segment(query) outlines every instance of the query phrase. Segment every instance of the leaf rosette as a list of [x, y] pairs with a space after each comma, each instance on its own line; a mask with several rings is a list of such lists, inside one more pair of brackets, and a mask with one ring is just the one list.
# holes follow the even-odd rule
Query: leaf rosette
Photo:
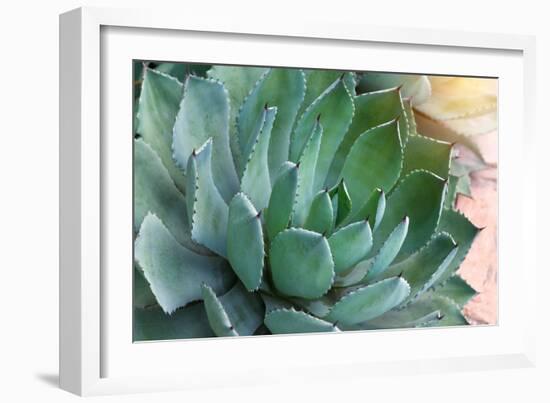
[[136, 103], [136, 136], [134, 147], [134, 219], [135, 241], [134, 337], [138, 340], [287, 333], [462, 325], [467, 324], [460, 310], [475, 293], [456, 273], [479, 230], [446, 202], [456, 196], [448, 184], [453, 145], [417, 134], [414, 114], [402, 91], [410, 89], [391, 85], [357, 95], [358, 75], [352, 72], [219, 66], [196, 68], [181, 64], [144, 66]]

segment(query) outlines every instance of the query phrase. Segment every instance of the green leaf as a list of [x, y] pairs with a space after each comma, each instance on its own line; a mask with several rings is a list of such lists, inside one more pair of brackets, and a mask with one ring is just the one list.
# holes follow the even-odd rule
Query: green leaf
[[477, 295], [476, 290], [472, 287], [463, 279], [458, 275], [454, 275], [448, 279], [445, 283], [440, 286], [435, 290], [435, 294], [446, 297], [451, 299], [462, 309], [473, 297]]
[[415, 117], [412, 105], [411, 97], [402, 99], [405, 117], [406, 117], [407, 127], [408, 136], [407, 137], [407, 143], [409, 137], [412, 136], [418, 135]]
[[266, 208], [268, 204], [271, 191], [271, 184], [268, 161], [269, 145], [273, 126], [278, 109], [274, 107], [268, 108], [265, 112], [265, 119], [260, 130], [250, 153], [250, 157], [245, 166], [241, 182], [241, 189], [251, 200], [255, 207], [259, 210]]
[[273, 240], [277, 234], [288, 227], [290, 221], [295, 200], [298, 180], [298, 166], [290, 162], [286, 162], [282, 166], [273, 186], [265, 218], [267, 233], [270, 240]]
[[410, 98], [413, 106], [421, 104], [427, 100], [431, 94], [431, 85], [428, 77], [424, 75], [381, 73], [364, 73], [360, 82], [359, 87], [362, 92], [376, 91], [396, 87], [400, 87], [401, 94], [403, 98]]
[[398, 121], [391, 122], [378, 126], [367, 131], [359, 137], [351, 149], [344, 165], [342, 175], [347, 185], [354, 208], [362, 206], [362, 204], [371, 194], [377, 188], [387, 191], [391, 189], [400, 175], [403, 159], [403, 154], [399, 137]]
[[304, 224], [303, 228], [320, 233], [327, 233], [331, 232], [333, 224], [333, 209], [331, 200], [327, 190], [322, 190], [316, 195], [311, 204], [311, 206]]
[[409, 299], [414, 299], [438, 282], [441, 276], [457, 253], [458, 248], [455, 242], [449, 234], [441, 233], [431, 239], [427, 245], [401, 262], [391, 267], [386, 275], [389, 276], [399, 274], [408, 282], [411, 287], [411, 293]]
[[355, 265], [365, 258], [372, 246], [372, 234], [371, 229], [367, 221], [363, 220], [349, 225], [339, 230], [329, 237], [328, 241], [334, 261], [334, 270], [337, 274], [341, 273]]
[[266, 314], [274, 310], [277, 310], [283, 308], [292, 308], [293, 304], [290, 302], [277, 296], [263, 292], [260, 292], [260, 295], [263, 301], [265, 306], [265, 310]]
[[409, 217], [404, 217], [402, 221], [396, 226], [382, 245], [376, 256], [370, 259], [371, 263], [366, 276], [366, 281], [370, 282], [378, 278], [388, 268], [400, 251], [403, 244], [408, 233], [409, 225]]
[[409, 294], [410, 288], [406, 281], [402, 278], [394, 277], [358, 289], [344, 296], [334, 305], [329, 314], [325, 319], [339, 324], [352, 325], [376, 318], [400, 304]]
[[467, 158], [460, 158], [459, 154], [457, 149], [457, 154], [454, 155], [451, 161], [450, 174], [457, 176], [462, 176], [488, 168], [487, 167], [486, 163], [482, 161], [479, 157], [474, 154], [468, 155]]
[[207, 73], [208, 77], [221, 81], [229, 94], [230, 100], [229, 104], [230, 108], [230, 124], [229, 128], [230, 136], [230, 144], [235, 163], [241, 160], [240, 147], [238, 143], [236, 118], [244, 100], [254, 87], [256, 83], [262, 76], [266, 72], [266, 68], [249, 66], [245, 68], [232, 66], [227, 66], [215, 65]]
[[306, 84], [306, 89], [305, 96], [297, 116], [301, 116], [307, 107], [311, 105], [327, 88], [343, 75], [343, 82], [350, 94], [355, 95], [355, 81], [354, 74], [350, 72], [323, 70], [305, 70]]
[[298, 226], [302, 226], [307, 216], [312, 200], [318, 190], [314, 185], [315, 172], [321, 141], [323, 134], [323, 128], [318, 122], [313, 128], [312, 132], [299, 162], [300, 166], [298, 173], [298, 182], [296, 198], [292, 220], [293, 225]]
[[383, 315], [371, 321], [360, 324], [353, 330], [360, 329], [378, 329], [399, 328], [422, 327], [445, 326], [464, 325], [468, 324], [461, 312], [459, 307], [452, 301], [446, 297], [438, 296], [432, 293], [427, 293], [414, 302], [402, 309], [390, 311]]
[[227, 247], [228, 259], [234, 271], [249, 291], [253, 291], [258, 289], [261, 283], [264, 264], [264, 247], [262, 227], [260, 216], [248, 198], [242, 193], [238, 193], [234, 197], [229, 206], [229, 213], [227, 235]]
[[372, 259], [361, 261], [349, 270], [338, 275], [336, 277], [334, 281], [334, 287], [344, 288], [364, 283], [366, 275], [372, 264]]
[[445, 196], [444, 207], [446, 209], [452, 209], [454, 208], [457, 195], [457, 184], [459, 179], [458, 177], [453, 175], [449, 175], [447, 191]]
[[335, 226], [340, 225], [350, 214], [352, 210], [352, 202], [344, 180], [341, 180], [339, 184], [335, 195], [336, 199], [336, 213]]
[[171, 313], [179, 307], [184, 306], [189, 302], [201, 299], [200, 285], [205, 282], [218, 292], [226, 291], [234, 280], [233, 274], [224, 260], [217, 257], [200, 255], [180, 245], [156, 216], [149, 213], [144, 219], [135, 243], [135, 259], [141, 268], [158, 302], [166, 313]]
[[178, 188], [183, 191], [185, 190], [185, 181], [183, 173], [175, 164], [172, 158], [172, 131], [182, 95], [182, 84], [176, 79], [152, 69], [145, 68], [141, 92], [138, 103], [137, 122], [137, 131], [158, 155]]
[[233, 288], [221, 297], [217, 297], [214, 291], [207, 284], [203, 284], [202, 288], [202, 292], [208, 320], [215, 334], [220, 337], [235, 336], [243, 336], [252, 335], [262, 323], [264, 314], [264, 310], [262, 302], [258, 294], [247, 292], [241, 284], [238, 282]]
[[[327, 182], [329, 185], [337, 182], [347, 157], [352, 147], [359, 137], [367, 130], [396, 119], [403, 114], [403, 106], [398, 88], [391, 88], [393, 89], [363, 94], [353, 98], [355, 109], [355, 113], [350, 127], [339, 146], [332, 162], [329, 175]], [[406, 120], [399, 119], [400, 132], [406, 127]], [[405, 133], [399, 133], [402, 137]]]
[[440, 222], [437, 229], [440, 232], [445, 232], [449, 233], [458, 245], [458, 252], [440, 279], [441, 282], [443, 282], [452, 276], [456, 271], [466, 256], [473, 242], [480, 230], [480, 229], [476, 227], [461, 213], [453, 210], [443, 210]]
[[446, 297], [433, 294], [425, 296], [426, 300], [431, 302], [434, 305], [438, 306], [440, 313], [439, 320], [426, 323], [426, 327], [431, 327], [435, 326], [439, 327], [452, 326], [464, 326], [469, 324], [463, 315], [459, 306], [452, 300]]
[[185, 83], [184, 94], [175, 122], [173, 133], [173, 158], [180, 167], [185, 170], [190, 155], [212, 137], [212, 175], [219, 192], [227, 203], [239, 189], [239, 181], [232, 158], [229, 141], [229, 97], [223, 85], [213, 80], [189, 76]]
[[354, 115], [354, 107], [352, 99], [342, 80], [338, 79], [330, 86], [307, 108], [299, 119], [292, 136], [290, 151], [290, 159], [297, 162], [300, 158], [318, 119], [323, 126], [323, 134], [316, 164], [315, 173], [314, 188], [324, 187], [331, 163], [337, 149], [348, 129]]
[[458, 179], [456, 186], [456, 193], [458, 193], [466, 196], [471, 198], [472, 197], [471, 190], [471, 181], [470, 177], [468, 174], [461, 176]]
[[311, 314], [317, 317], [323, 317], [327, 315], [334, 304], [334, 297], [333, 297], [327, 294], [315, 299], [291, 298], [292, 303], [304, 309]]
[[165, 314], [162, 309], [158, 305], [148, 308], [134, 308], [133, 325], [133, 342], [146, 341], [154, 341], [212, 337], [214, 336], [207, 319], [203, 303], [196, 303], [177, 310], [171, 315]]
[[134, 266], [133, 285], [133, 303], [134, 307], [143, 308], [152, 306], [157, 304], [156, 299], [151, 290], [149, 284], [145, 278], [143, 272], [136, 266]]
[[330, 252], [330, 248], [326, 238], [320, 234], [302, 229], [292, 228], [279, 233], [272, 243], [270, 251], [270, 259], [273, 283], [280, 292], [287, 295], [312, 299], [320, 297], [330, 289], [334, 276], [334, 263]]
[[199, 64], [191, 63], [161, 63], [154, 69], [164, 73], [176, 78], [181, 82], [185, 81], [189, 75], [192, 75], [204, 77], [207, 71], [210, 67], [210, 65]]
[[402, 260], [401, 258], [417, 250], [429, 240], [437, 227], [441, 213], [446, 186], [446, 182], [442, 179], [430, 172], [420, 170], [412, 172], [401, 180], [392, 191], [388, 198], [384, 216], [377, 231], [374, 235], [374, 245], [373, 250], [377, 251], [389, 234], [404, 217], [408, 215], [410, 222], [410, 228], [397, 259]]
[[193, 240], [226, 258], [228, 207], [214, 183], [211, 168], [212, 141], [209, 139], [202, 147], [191, 155], [188, 162], [187, 171], [187, 204], [188, 216], [192, 217], [191, 224], [191, 235]]
[[484, 161], [483, 154], [478, 143], [474, 138], [457, 133], [447, 126], [420, 113], [415, 116], [415, 119], [418, 127], [418, 131], [424, 135], [439, 140], [451, 143], [455, 143], [463, 145], [469, 149], [482, 161]]
[[385, 192], [381, 189], [378, 188], [373, 190], [370, 196], [364, 204], [353, 214], [348, 215], [348, 218], [344, 220], [342, 225], [346, 225], [351, 222], [355, 222], [360, 220], [367, 219], [371, 224], [373, 232], [376, 231], [384, 215], [386, 204], [386, 199]]
[[286, 334], [301, 333], [324, 332], [334, 332], [339, 330], [331, 323], [325, 321], [301, 311], [297, 311], [293, 309], [278, 309], [268, 313], [265, 318], [265, 324], [270, 329], [273, 334]]
[[134, 140], [134, 231], [138, 231], [144, 218], [149, 211], [156, 214], [166, 226], [180, 244], [199, 253], [208, 253], [207, 250], [194, 243], [191, 239], [185, 199], [172, 180], [157, 154], [142, 139]]
[[305, 89], [305, 78], [303, 72], [299, 69], [273, 68], [268, 70], [257, 83], [245, 100], [239, 112], [237, 123], [239, 140], [241, 146], [248, 143], [255, 130], [257, 119], [265, 105], [278, 107], [278, 117], [273, 126], [273, 134], [270, 139], [268, 160], [270, 177], [275, 177], [282, 163], [288, 160], [290, 143], [290, 134], [300, 105], [304, 97]]
[[404, 154], [404, 159], [402, 177], [415, 170], [422, 169], [429, 171], [446, 180], [449, 176], [451, 156], [452, 144], [436, 140], [426, 137], [418, 135], [409, 137]]

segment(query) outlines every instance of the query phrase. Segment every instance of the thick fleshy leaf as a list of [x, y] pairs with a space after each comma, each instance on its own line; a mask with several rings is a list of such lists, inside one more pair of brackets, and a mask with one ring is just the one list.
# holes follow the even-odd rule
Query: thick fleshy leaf
[[334, 283], [334, 287], [343, 288], [348, 287], [362, 283], [365, 278], [368, 271], [372, 264], [372, 259], [367, 259], [369, 260], [364, 260], [356, 264], [354, 267], [347, 271], [338, 274], [335, 278]]
[[228, 92], [230, 97], [230, 124], [229, 128], [230, 136], [230, 144], [235, 163], [241, 160], [240, 147], [238, 142], [236, 120], [239, 111], [245, 98], [252, 90], [257, 82], [262, 76], [266, 72], [266, 68], [260, 67], [254, 67], [250, 66], [246, 68], [231, 66], [227, 66], [215, 65], [207, 73], [208, 77], [221, 81]]
[[409, 137], [412, 136], [418, 135], [415, 117], [412, 105], [412, 102], [410, 98], [405, 98], [402, 100], [403, 106], [404, 114], [406, 118], [407, 126], [407, 143]]
[[212, 175], [215, 183], [224, 200], [228, 203], [239, 188], [239, 181], [231, 153], [229, 141], [229, 96], [222, 84], [216, 81], [193, 76], [189, 76], [185, 82], [183, 98], [175, 122], [173, 130], [173, 157], [179, 167], [185, 170], [189, 158], [193, 151], [202, 146], [208, 139], [212, 137]]
[[330, 85], [343, 75], [343, 80], [344, 84], [352, 96], [355, 96], [355, 86], [356, 84], [354, 74], [350, 72], [323, 70], [305, 70], [306, 84], [306, 89], [305, 96], [299, 111], [298, 116], [301, 116], [306, 108], [312, 104]]
[[239, 193], [234, 196], [229, 206], [229, 211], [227, 235], [227, 249], [228, 259], [234, 271], [249, 291], [253, 291], [258, 289], [261, 283], [264, 263], [264, 245], [261, 219], [259, 214], [245, 194]]
[[396, 309], [389, 311], [375, 319], [358, 324], [351, 328], [345, 330], [352, 330], [367, 329], [365, 330], [380, 329], [407, 328], [423, 327], [426, 324], [434, 321], [438, 321], [442, 316], [440, 308], [435, 301], [430, 301], [424, 300], [415, 302], [402, 309]]
[[137, 238], [135, 242], [135, 259], [141, 268], [158, 302], [166, 313], [170, 313], [192, 301], [201, 299], [200, 284], [206, 283], [219, 293], [227, 290], [234, 280], [234, 275], [224, 260], [217, 257], [199, 255], [179, 244], [162, 223], [154, 214], [148, 214], [143, 221]]
[[346, 225], [351, 222], [355, 222], [360, 220], [367, 219], [371, 225], [373, 232], [376, 231], [384, 215], [386, 204], [386, 198], [385, 193], [382, 189], [376, 188], [371, 194], [365, 203], [354, 213], [349, 215], [344, 221], [342, 225]]
[[376, 255], [370, 259], [370, 265], [366, 277], [366, 281], [372, 282], [381, 276], [393, 261], [400, 251], [408, 233], [409, 225], [409, 218], [405, 217], [393, 230], [384, 242]]
[[435, 289], [435, 294], [447, 297], [451, 299], [462, 309], [476, 294], [477, 296], [477, 291], [472, 287], [463, 279], [459, 275], [455, 275], [450, 278], [443, 284]]
[[388, 197], [384, 217], [378, 229], [374, 235], [374, 245], [373, 250], [377, 251], [383, 242], [394, 228], [405, 216], [409, 216], [410, 224], [408, 233], [397, 260], [417, 250], [429, 240], [437, 227], [441, 213], [446, 186], [446, 182], [431, 172], [419, 170], [412, 172], [400, 181]]
[[270, 251], [270, 259], [273, 283], [280, 292], [286, 295], [312, 299], [320, 297], [330, 289], [334, 276], [334, 264], [327, 239], [320, 234], [302, 229], [292, 228], [279, 233], [272, 243]]
[[265, 292], [260, 292], [260, 295], [263, 301], [265, 306], [265, 310], [266, 314], [274, 310], [285, 308], [292, 308], [293, 304], [285, 299], [279, 297]]
[[133, 303], [134, 307], [141, 308], [150, 307], [157, 304], [156, 299], [150, 288], [149, 284], [145, 278], [143, 272], [136, 266], [134, 267], [133, 284]]
[[414, 302], [402, 309], [390, 311], [374, 320], [359, 324], [351, 330], [364, 329], [380, 329], [399, 328], [422, 327], [465, 325], [468, 324], [461, 312], [459, 307], [452, 301], [446, 297], [438, 296], [432, 293], [426, 293]]
[[449, 175], [451, 156], [452, 144], [436, 140], [426, 137], [418, 135], [409, 137], [404, 154], [404, 159], [402, 175], [403, 176], [417, 169], [423, 169], [432, 172], [442, 178], [447, 179]]
[[318, 318], [301, 311], [297, 311], [293, 309], [278, 309], [268, 313], [265, 318], [265, 324], [273, 334], [286, 334], [301, 333], [324, 332], [333, 332], [338, 331], [338, 328], [331, 323]]
[[471, 180], [469, 175], [463, 175], [458, 178], [456, 185], [456, 193], [464, 195], [468, 197], [472, 197], [471, 190]]
[[466, 117], [473, 117], [489, 113], [495, 111], [497, 107], [498, 80], [491, 79], [464, 77], [441, 77], [433, 76], [429, 79], [433, 90], [432, 97], [425, 102], [416, 106], [422, 113], [436, 120], [441, 120], [458, 119]]
[[321, 124], [317, 122], [313, 129], [307, 144], [301, 157], [299, 162], [300, 166], [298, 173], [298, 184], [296, 198], [292, 220], [293, 225], [298, 226], [302, 226], [307, 216], [313, 197], [319, 190], [314, 185], [315, 171], [321, 142], [323, 134], [323, 129]]
[[307, 217], [303, 226], [303, 228], [320, 233], [324, 233], [327, 234], [331, 232], [333, 225], [333, 211], [332, 202], [329, 194], [327, 190], [322, 190], [313, 198]]
[[337, 207], [334, 209], [335, 221], [335, 226], [340, 225], [350, 214], [352, 210], [352, 202], [346, 185], [344, 180], [341, 180], [339, 184], [333, 197], [333, 203]]
[[216, 336], [221, 337], [237, 336], [239, 335], [233, 325], [223, 306], [211, 288], [204, 284], [202, 286], [202, 298], [203, 296], [205, 310], [211, 327]]
[[222, 256], [226, 257], [227, 238], [226, 240], [227, 230], [228, 206], [218, 191], [213, 180], [211, 168], [212, 142], [210, 138], [202, 147], [191, 155], [188, 162], [187, 171], [187, 195], [186, 199], [188, 214], [191, 218], [191, 235], [193, 240]]
[[447, 209], [453, 209], [455, 206], [455, 204], [457, 196], [457, 186], [459, 178], [459, 177], [453, 175], [449, 175], [447, 190], [445, 197], [444, 204], [444, 208]]
[[302, 308], [309, 313], [317, 317], [322, 317], [327, 316], [336, 299], [328, 294], [327, 294], [315, 299], [291, 298], [292, 303]]
[[315, 125], [318, 120], [323, 127], [323, 134], [316, 164], [314, 187], [323, 187], [336, 151], [348, 129], [353, 117], [354, 111], [353, 101], [342, 79], [338, 79], [325, 90], [304, 112], [298, 121], [293, 134], [290, 151], [290, 159], [297, 162], [302, 154]]
[[410, 290], [409, 286], [403, 278], [394, 277], [358, 289], [344, 296], [334, 305], [329, 314], [325, 319], [339, 324], [352, 325], [376, 318], [381, 315], [402, 303], [409, 294]]
[[463, 136], [467, 137], [486, 134], [495, 130], [498, 128], [498, 114], [496, 110], [479, 116], [467, 117], [441, 121], [440, 124], [451, 131]]
[[137, 131], [158, 155], [179, 189], [185, 191], [185, 180], [182, 170], [177, 167], [172, 158], [172, 131], [182, 95], [183, 85], [176, 79], [158, 71], [146, 68], [144, 74], [138, 106], [137, 119]]
[[[355, 109], [355, 113], [350, 127], [344, 138], [340, 144], [332, 162], [327, 183], [330, 185], [336, 182], [339, 178], [346, 159], [353, 145], [360, 136], [367, 130], [383, 124], [398, 118], [403, 115], [403, 105], [398, 87], [392, 89], [368, 93], [363, 94], [353, 98]], [[405, 119], [399, 119], [400, 136], [404, 145], [404, 138], [407, 127], [407, 123]]]
[[268, 160], [269, 152], [269, 145], [275, 118], [278, 113], [278, 109], [274, 107], [265, 110], [265, 117], [254, 144], [251, 149], [249, 158], [244, 168], [241, 183], [241, 189], [251, 200], [254, 205], [258, 210], [262, 210], [267, 207], [271, 191], [271, 183]]
[[187, 214], [185, 199], [172, 180], [157, 154], [142, 139], [134, 140], [134, 229], [137, 233], [144, 218], [149, 211], [156, 214], [171, 232], [178, 242], [190, 249], [203, 254], [209, 251], [192, 242], [190, 234], [190, 227]]
[[439, 281], [444, 282], [454, 274], [466, 256], [473, 242], [480, 230], [480, 229], [476, 227], [460, 212], [452, 210], [443, 210], [440, 222], [438, 226], [438, 231], [449, 233], [458, 245], [458, 251], [456, 255], [441, 277]]
[[338, 274], [355, 265], [365, 258], [372, 246], [372, 233], [368, 222], [364, 220], [359, 222], [354, 223], [342, 228], [329, 237], [328, 241], [334, 261], [334, 271]]
[[265, 222], [268, 236], [272, 241], [278, 233], [287, 228], [290, 222], [296, 196], [298, 177], [298, 166], [290, 162], [285, 162], [282, 166], [275, 180], [271, 194], [265, 218]]
[[235, 336], [243, 336], [252, 335], [262, 323], [264, 315], [264, 310], [262, 302], [258, 294], [247, 292], [238, 281], [234, 287], [221, 297], [217, 297], [213, 289], [204, 283], [202, 287], [202, 293], [208, 320], [215, 334], [220, 337]]
[[425, 299], [438, 307], [440, 311], [440, 315], [437, 321], [432, 321], [425, 323], [424, 327], [436, 327], [459, 326], [464, 326], [469, 324], [465, 317], [463, 315], [459, 306], [451, 299], [441, 295], [432, 294], [430, 295], [425, 295]]
[[379, 188], [386, 191], [391, 189], [399, 177], [402, 167], [403, 157], [397, 121], [392, 121], [367, 131], [359, 137], [351, 149], [344, 165], [342, 175], [347, 184], [350, 195], [354, 208], [359, 208], [375, 189]]
[[367, 92], [381, 90], [396, 87], [400, 87], [401, 93], [404, 98], [410, 98], [412, 103], [415, 107], [425, 102], [431, 96], [431, 85], [427, 76], [423, 75], [391, 74], [393, 73], [365, 73], [360, 81], [359, 86], [362, 92]]
[[429, 243], [417, 252], [401, 262], [391, 267], [384, 276], [400, 275], [405, 278], [411, 287], [411, 293], [409, 299], [414, 299], [438, 282], [458, 251], [458, 247], [455, 242], [449, 234], [441, 233], [431, 239]]
[[473, 138], [456, 132], [450, 127], [432, 119], [420, 113], [416, 113], [415, 118], [419, 133], [425, 136], [451, 143], [455, 143], [463, 145], [476, 154], [483, 162], [484, 160], [484, 156], [477, 141]]
[[211, 329], [207, 319], [203, 303], [196, 303], [177, 310], [171, 315], [164, 313], [161, 307], [157, 305], [147, 308], [134, 308], [133, 323], [133, 342], [146, 341], [173, 340], [179, 339], [212, 337], [215, 336]]
[[289, 159], [290, 135], [297, 113], [305, 94], [305, 78], [301, 69], [271, 68], [260, 79], [245, 100], [239, 112], [237, 123], [239, 140], [241, 147], [249, 142], [255, 130], [257, 119], [265, 105], [278, 107], [278, 117], [273, 125], [273, 134], [270, 139], [268, 160], [270, 177], [274, 178], [282, 163]]
[[170, 63], [166, 62], [162, 63], [155, 67], [155, 70], [162, 72], [176, 78], [181, 82], [184, 82], [188, 76], [193, 75], [203, 77], [205, 76], [207, 71], [210, 67], [210, 65], [190, 63]]

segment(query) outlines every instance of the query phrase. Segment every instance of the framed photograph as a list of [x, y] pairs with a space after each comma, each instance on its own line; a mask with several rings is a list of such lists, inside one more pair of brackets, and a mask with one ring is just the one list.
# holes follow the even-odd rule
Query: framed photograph
[[527, 280], [535, 269], [533, 245], [527, 236], [535, 231], [535, 212], [523, 188], [535, 189], [528, 162], [516, 162], [533, 147], [534, 41], [526, 36], [385, 28], [301, 20], [284, 25], [211, 19], [159, 11], [82, 9], [60, 16], [60, 110], [60, 387], [84, 395], [257, 384], [299, 377], [313, 379], [391, 374], [533, 366], [534, 285]]

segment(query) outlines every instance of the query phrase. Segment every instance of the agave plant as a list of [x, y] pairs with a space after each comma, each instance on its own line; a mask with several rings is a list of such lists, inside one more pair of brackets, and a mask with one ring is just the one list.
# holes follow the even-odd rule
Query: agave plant
[[479, 136], [495, 131], [497, 127], [497, 79], [442, 76], [435, 76], [377, 73], [362, 73], [358, 86], [359, 92], [366, 92], [401, 85], [403, 98], [414, 107], [416, 124], [423, 135], [457, 144], [463, 148], [456, 150], [456, 157], [452, 159], [449, 186], [461, 194], [471, 197], [470, 182], [470, 174], [495, 165], [486, 156], [479, 144]]
[[400, 86], [356, 95], [357, 74], [349, 72], [272, 68], [213, 66], [203, 74], [182, 74], [183, 82], [164, 72], [178, 71], [177, 66], [160, 70], [144, 67], [138, 95], [134, 148], [134, 259], [134, 340], [146, 340], [418, 327], [467, 325], [460, 309], [476, 292], [456, 273], [479, 230], [451, 206], [456, 194], [447, 186], [453, 145], [418, 135], [411, 105], [403, 100]]

